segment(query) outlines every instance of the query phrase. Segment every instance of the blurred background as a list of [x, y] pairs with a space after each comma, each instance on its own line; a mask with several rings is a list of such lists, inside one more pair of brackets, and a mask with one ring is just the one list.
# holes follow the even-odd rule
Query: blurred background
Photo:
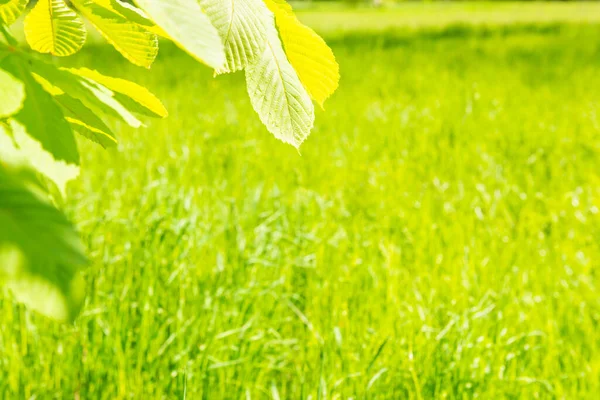
[[339, 91], [318, 111], [315, 129], [299, 152], [273, 138], [258, 120], [247, 98], [243, 74], [217, 77], [173, 46], [164, 44], [150, 72], [130, 65], [98, 37], [64, 65], [96, 66], [103, 73], [130, 78], [157, 93], [171, 113], [166, 121], [149, 121], [141, 131], [118, 125], [119, 149], [108, 152], [82, 141], [82, 176], [71, 188], [67, 208], [83, 235], [94, 263], [87, 274], [89, 299], [75, 326], [61, 326], [35, 315], [3, 295], [0, 299], [0, 398], [153, 399], [595, 399], [600, 389], [600, 13], [599, 2], [490, 2], [294, 1], [299, 18], [323, 36], [336, 53], [342, 76]]

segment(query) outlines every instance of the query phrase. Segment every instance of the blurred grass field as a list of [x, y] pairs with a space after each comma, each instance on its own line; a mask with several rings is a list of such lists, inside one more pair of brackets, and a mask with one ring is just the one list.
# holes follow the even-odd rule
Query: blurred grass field
[[[88, 66], [93, 61], [102, 72], [128, 77], [148, 86], [163, 99], [171, 114], [166, 121], [151, 121], [141, 132], [120, 127], [120, 149], [108, 152], [82, 142], [83, 174], [71, 189], [67, 209], [84, 235], [94, 263], [88, 272], [89, 300], [75, 326], [61, 326], [30, 313], [3, 296], [0, 332], [0, 399], [429, 399], [436, 398], [531, 399], [594, 399], [600, 389], [600, 302], [597, 267], [600, 254], [600, 25], [587, 20], [467, 25], [388, 26], [377, 34], [389, 14], [379, 11], [302, 11], [300, 16], [325, 33], [341, 64], [341, 89], [318, 114], [316, 129], [299, 153], [269, 136], [250, 107], [241, 75], [212, 78], [212, 73], [172, 47], [164, 46], [151, 73], [129, 65], [107, 46], [93, 47], [69, 62]], [[335, 19], [361, 23], [336, 28]], [[427, 5], [431, 14], [447, 5]]]
[[302, 3], [297, 4], [300, 18], [306, 23], [327, 35], [342, 35], [352, 31], [371, 32], [379, 32], [400, 27], [405, 28], [421, 29], [425, 27], [445, 27], [461, 24], [470, 25], [501, 26], [521, 24], [576, 23], [600, 23], [600, 2], [514, 2], [496, 2], [492, 1], [450, 2], [401, 2], [395, 5], [391, 4], [382, 8], [356, 8], [349, 13], [347, 7], [337, 2], [311, 3], [307, 6]]

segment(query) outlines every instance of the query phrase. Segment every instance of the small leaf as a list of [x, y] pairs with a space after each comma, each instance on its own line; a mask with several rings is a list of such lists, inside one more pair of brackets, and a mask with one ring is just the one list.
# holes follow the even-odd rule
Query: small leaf
[[46, 82], [52, 82], [53, 87], [60, 89], [63, 92], [80, 101], [95, 114], [99, 116], [108, 116], [117, 118], [135, 128], [142, 126], [141, 121], [134, 116], [124, 105], [115, 98], [115, 94], [105, 87], [91, 80], [74, 74], [65, 69], [60, 69], [53, 65], [37, 60], [31, 60], [30, 68], [36, 74], [42, 77]]
[[30, 0], [3, 0], [0, 5], [0, 21], [5, 23], [6, 25], [10, 25], [14, 23], [21, 15], [25, 10]]
[[302, 85], [294, 69], [287, 59], [284, 52], [275, 27], [271, 26], [267, 33], [267, 45], [262, 55], [246, 68], [247, 88], [252, 105], [267, 128], [275, 137], [298, 148], [310, 133], [314, 122], [314, 107], [308, 94]]
[[63, 94], [55, 97], [56, 101], [60, 104], [65, 114], [65, 118], [71, 125], [74, 131], [105, 148], [115, 147], [117, 143], [115, 135], [107, 125], [95, 114], [80, 101], [66, 94]]
[[217, 69], [217, 73], [235, 72], [243, 69], [258, 56], [262, 53], [266, 44], [266, 27], [272, 23], [272, 16], [262, 0], [231, 0], [225, 2], [221, 0], [200, 0], [200, 4], [204, 9], [221, 36], [225, 48], [226, 62], [222, 68]]
[[67, 56], [75, 53], [81, 49], [85, 41], [87, 33], [83, 22], [74, 11], [69, 8], [63, 0], [39, 0], [37, 4], [25, 19], [25, 33], [27, 41], [34, 50], [43, 53], [49, 53], [56, 56]]
[[0, 70], [0, 100], [0, 118], [4, 118], [14, 114], [21, 109], [25, 98], [25, 91], [23, 83], [10, 74], [1, 69]]
[[103, 75], [96, 71], [85, 68], [67, 69], [71, 73], [91, 80], [100, 84], [106, 87], [112, 91], [124, 95], [149, 111], [155, 116], [164, 118], [168, 116], [168, 112], [160, 100], [147, 89], [133, 82], [126, 80]]
[[44, 90], [53, 96], [55, 100], [61, 107], [65, 115], [65, 119], [69, 122], [74, 131], [105, 148], [116, 146], [117, 141], [115, 136], [107, 125], [95, 114], [80, 101], [72, 97], [64, 92], [59, 88], [53, 85], [44, 78], [33, 72], [34, 79], [44, 88]]
[[82, 244], [74, 228], [60, 211], [25, 185], [23, 175], [19, 176], [0, 166], [0, 241], [0, 281], [5, 283], [20, 301], [35, 310], [47, 316], [60, 320], [73, 320], [84, 303], [84, 285], [80, 272], [88, 263]]
[[137, 4], [152, 18], [157, 25], [163, 29], [176, 44], [196, 59], [216, 69], [221, 68], [225, 62], [225, 52], [219, 34], [196, 0], [136, 0]]
[[275, 15], [278, 28], [287, 56], [297, 73], [302, 83], [312, 98], [322, 107], [325, 100], [331, 96], [338, 88], [340, 77], [338, 64], [332, 51], [321, 37], [311, 29], [300, 22], [294, 14], [291, 7], [283, 0], [264, 0], [268, 7]]
[[133, 64], [147, 68], [151, 66], [155, 59], [158, 52], [158, 40], [156, 34], [150, 32], [136, 23], [130, 21], [115, 11], [110, 8], [106, 8], [96, 3], [97, 0], [72, 0], [75, 7], [92, 23], [111, 45]]
[[[116, 115], [131, 127], [136, 128], [143, 126], [143, 123], [121, 102], [117, 99], [115, 93], [104, 86], [83, 77], [80, 84], [92, 94], [90, 98], [85, 97], [80, 100], [87, 106], [94, 110], [97, 114], [102, 115], [109, 114]], [[101, 103], [100, 108], [97, 108], [97, 102]], [[85, 102], [89, 100], [93, 100], [88, 103]]]

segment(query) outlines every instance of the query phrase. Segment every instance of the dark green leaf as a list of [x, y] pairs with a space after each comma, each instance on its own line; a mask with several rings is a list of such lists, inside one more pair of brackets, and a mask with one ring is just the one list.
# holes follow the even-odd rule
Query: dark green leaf
[[20, 58], [11, 56], [3, 60], [1, 67], [22, 81], [25, 87], [26, 96], [22, 109], [13, 117], [24, 126], [28, 134], [40, 142], [43, 147], [57, 159], [73, 164], [79, 164], [79, 155], [73, 132], [57, 103], [53, 99], [32, 76], [29, 72], [28, 64]]

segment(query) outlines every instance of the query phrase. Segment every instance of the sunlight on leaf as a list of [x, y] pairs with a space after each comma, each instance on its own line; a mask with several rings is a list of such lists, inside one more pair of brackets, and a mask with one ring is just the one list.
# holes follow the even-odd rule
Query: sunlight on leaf
[[225, 48], [226, 62], [223, 67], [217, 69], [217, 73], [235, 72], [244, 68], [261, 54], [266, 44], [266, 27], [273, 22], [271, 14], [262, 0], [233, 0], [225, 2], [221, 0], [199, 0], [202, 6], [221, 36]]
[[25, 19], [25, 33], [27, 41], [34, 50], [43, 53], [49, 53], [56, 56], [67, 56], [75, 53], [81, 49], [86, 39], [87, 33], [83, 22], [75, 12], [69, 8], [63, 0], [39, 0], [37, 4]]
[[30, 0], [8, 0], [6, 1], [2, 1], [0, 5], [0, 20], [3, 21], [6, 25], [10, 25], [14, 23], [20, 16], [24, 12]]
[[116, 118], [135, 128], [142, 126], [142, 122], [137, 117], [115, 98], [115, 94], [107, 88], [89, 79], [74, 74], [65, 69], [60, 69], [53, 65], [36, 60], [31, 63], [30, 67], [34, 73], [42, 77], [46, 82], [52, 82], [52, 86], [59, 89], [70, 96], [80, 101], [98, 116], [106, 116]]
[[339, 66], [332, 51], [322, 38], [310, 28], [302, 24], [295, 16], [290, 5], [283, 0], [264, 0], [268, 7], [274, 13], [284, 47], [289, 60], [295, 69], [302, 83], [312, 98], [322, 107], [326, 99], [330, 97], [338, 88], [340, 77]]
[[158, 40], [156, 34], [150, 32], [138, 24], [131, 22], [121, 15], [109, 8], [104, 7], [91, 0], [73, 0], [73, 4], [87, 19], [106, 39], [109, 43], [127, 59], [134, 64], [142, 67], [149, 68], [154, 61], [158, 52]]
[[275, 137], [298, 148], [310, 133], [314, 122], [314, 107], [308, 94], [302, 85], [294, 69], [287, 59], [282, 47], [275, 27], [271, 26], [268, 31], [267, 44], [263, 53], [257, 60], [246, 68], [247, 89], [252, 105], [267, 128]]
[[175, 43], [196, 59], [216, 69], [221, 68], [225, 62], [225, 54], [219, 34], [196, 0], [136, 0], [137, 4], [166, 32]]
[[112, 91], [126, 96], [145, 108], [156, 116], [164, 118], [168, 116], [168, 113], [161, 101], [146, 88], [135, 83], [124, 79], [116, 78], [104, 75], [96, 71], [85, 68], [67, 69], [71, 73], [91, 80], [100, 84]]

